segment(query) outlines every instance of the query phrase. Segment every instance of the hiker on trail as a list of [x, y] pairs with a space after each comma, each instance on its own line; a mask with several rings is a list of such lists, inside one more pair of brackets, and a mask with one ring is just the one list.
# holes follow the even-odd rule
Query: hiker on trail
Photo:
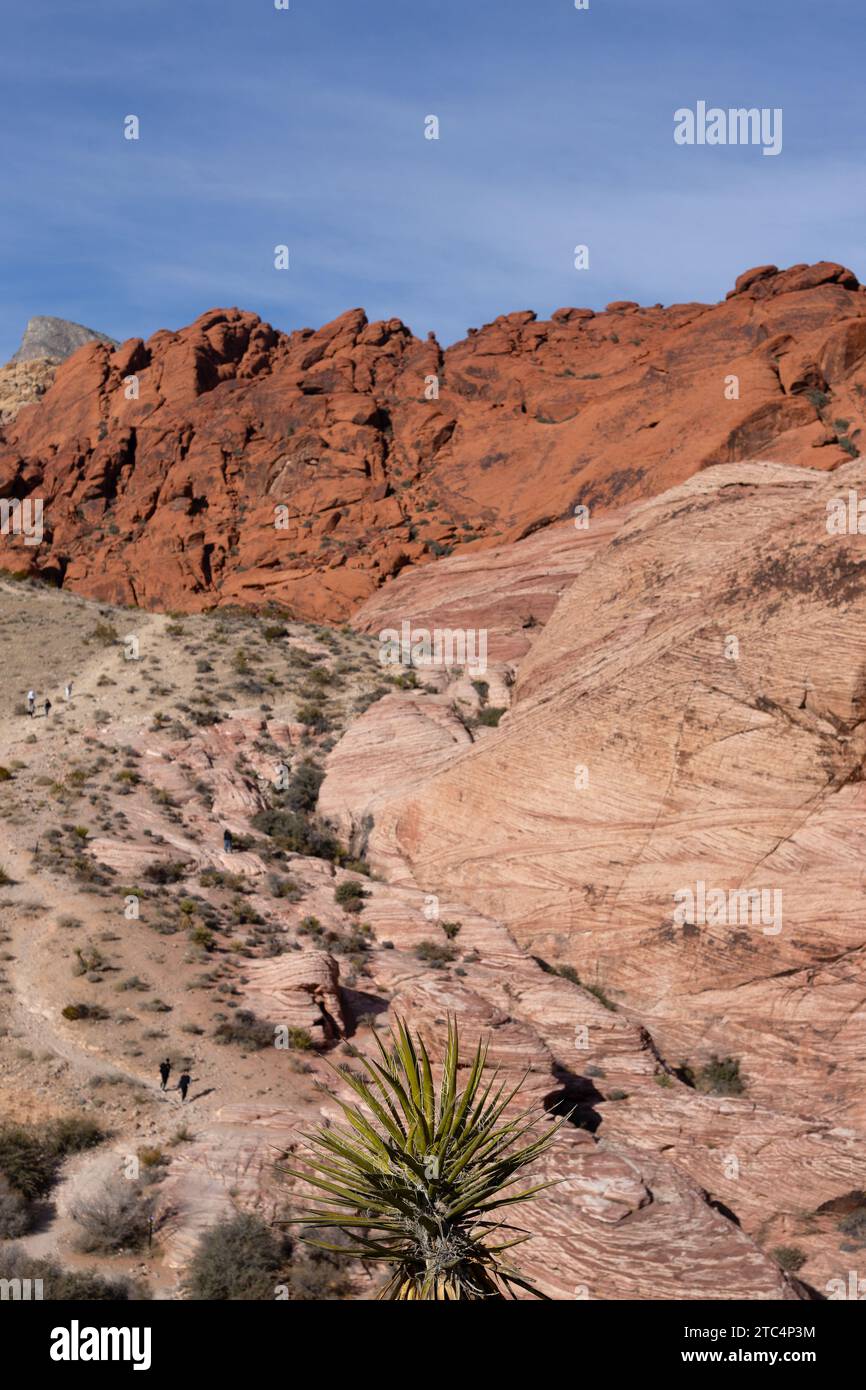
[[159, 1064], [159, 1069], [161, 1080], [161, 1090], [165, 1092], [171, 1070], [171, 1060], [167, 1058]]
[[224, 852], [229, 854], [233, 852], [233, 842], [232, 835], [229, 829], [224, 829]]
[[186, 1101], [188, 1089], [191, 1083], [191, 1077], [189, 1073], [184, 1070], [179, 1079], [178, 1087], [181, 1092], [182, 1103]]
[[35, 712], [35, 691], [31, 689], [28, 691], [27, 698], [27, 708], [29, 716], [32, 718]]
[[50, 711], [52, 707], [50, 699], [46, 698], [44, 704], [44, 714], [46, 718], [49, 716]]
[[64, 698], [68, 701], [70, 701], [72, 697], [72, 682], [68, 682], [64, 688]]

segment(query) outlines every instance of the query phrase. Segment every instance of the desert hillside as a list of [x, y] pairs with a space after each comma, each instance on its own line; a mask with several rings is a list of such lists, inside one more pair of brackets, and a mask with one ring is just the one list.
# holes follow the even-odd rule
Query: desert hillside
[[[104, 1141], [69, 1159], [18, 1250], [76, 1271], [128, 1278], [155, 1297], [176, 1297], [198, 1241], [212, 1224], [242, 1209], [276, 1220], [287, 1210], [292, 1186], [276, 1172], [279, 1156], [295, 1151], [305, 1127], [337, 1114], [326, 1056], [339, 1063], [348, 1040], [369, 1052], [372, 1029], [403, 1015], [441, 1047], [447, 1014], [456, 1013], [466, 1038], [490, 1033], [493, 1059], [514, 1080], [528, 1071], [526, 1094], [539, 1111], [573, 1110], [545, 1165], [555, 1184], [527, 1218], [536, 1233], [523, 1267], [553, 1297], [712, 1297], [721, 1282], [734, 1298], [802, 1297], [756, 1240], [715, 1207], [705, 1188], [642, 1133], [622, 1139], [609, 1113], [691, 1115], [699, 1132], [730, 1104], [691, 1092], [675, 1079], [640, 1022], [522, 949], [503, 921], [442, 886], [434, 915], [428, 894], [403, 875], [372, 874], [351, 834], [322, 840], [312, 808], [327, 756], [339, 760], [342, 733], [378, 704], [389, 722], [396, 775], [419, 702], [443, 730], [452, 755], [499, 737], [483, 720], [484, 701], [465, 676], [442, 675], [422, 684], [383, 682], [374, 644], [362, 636], [232, 615], [170, 618], [99, 607], [74, 596], [6, 582], [3, 587], [3, 890], [4, 981], [0, 1079], [6, 1118], [35, 1127], [76, 1113], [100, 1125]], [[75, 1204], [104, 1190], [135, 1161], [155, 1213], [155, 1241], [148, 1253], [83, 1253]], [[194, 1077], [189, 1101], [159, 1089], [158, 1064], [166, 1054]], [[51, 714], [27, 717], [19, 698], [20, 675], [53, 698]], [[370, 1293], [369, 1271], [355, 1269], [350, 1287], [356, 1297]], [[41, 638], [22, 665], [23, 638], [35, 623]], [[275, 770], [291, 767], [287, 791], [275, 790]], [[285, 1027], [291, 1046], [274, 1047], [274, 1028]], [[74, 689], [68, 703], [55, 687], [60, 674]], [[789, 1216], [779, 1213], [771, 1235], [782, 1239]], [[235, 836], [231, 855], [222, 849], [225, 828]], [[131, 635], [138, 640], [138, 659], [126, 659]], [[508, 699], [492, 671], [490, 692]], [[852, 1183], [843, 1165], [836, 1185]]]

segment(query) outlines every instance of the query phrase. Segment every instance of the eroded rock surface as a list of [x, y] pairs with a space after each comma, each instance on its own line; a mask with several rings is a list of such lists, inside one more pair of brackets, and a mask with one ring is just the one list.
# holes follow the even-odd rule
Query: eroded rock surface
[[342, 620], [399, 571], [446, 554], [507, 543], [585, 504], [596, 513], [657, 494], [710, 465], [761, 457], [830, 471], [858, 451], [866, 364], [866, 299], [853, 273], [833, 263], [747, 272], [725, 303], [645, 307], [619, 302], [602, 313], [564, 308], [542, 323], [529, 311], [506, 314], [448, 349], [417, 338], [397, 318], [372, 324], [356, 309], [323, 327], [284, 334], [239, 309], [214, 309], [179, 331], [160, 330], [147, 341], [85, 345], [62, 365], [42, 403], [5, 423], [0, 444], [0, 495], [44, 499], [46, 535], [38, 549], [4, 536], [0, 561], [9, 570], [28, 568], [92, 598], [150, 608], [187, 609], [277, 601], [312, 620]]

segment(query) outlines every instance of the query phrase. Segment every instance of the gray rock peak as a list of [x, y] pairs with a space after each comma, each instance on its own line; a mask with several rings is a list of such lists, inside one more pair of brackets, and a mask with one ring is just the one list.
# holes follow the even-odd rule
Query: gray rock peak
[[63, 360], [84, 344], [96, 341], [118, 346], [116, 341], [106, 335], [76, 323], [55, 317], [39, 316], [29, 319], [20, 347], [10, 360], [16, 362], [48, 357]]

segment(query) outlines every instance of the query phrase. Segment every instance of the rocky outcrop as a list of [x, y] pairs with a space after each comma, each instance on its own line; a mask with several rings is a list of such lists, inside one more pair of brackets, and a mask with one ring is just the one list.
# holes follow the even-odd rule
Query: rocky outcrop
[[100, 342], [112, 347], [117, 347], [116, 341], [103, 334], [80, 325], [56, 317], [34, 317], [29, 320], [19, 348], [7, 364], [0, 369], [0, 427], [11, 424], [23, 407], [38, 402], [53, 383], [59, 364], [86, 343]]
[[284, 334], [239, 309], [213, 310], [186, 328], [112, 346], [91, 342], [63, 364], [42, 403], [4, 426], [0, 443], [0, 496], [43, 498], [45, 535], [38, 547], [11, 536], [0, 537], [0, 565], [33, 571], [94, 598], [154, 608], [181, 609], [278, 603], [314, 620], [343, 620], [397, 573], [453, 552], [466, 560], [571, 515], [576, 504], [601, 513], [657, 494], [711, 465], [760, 458], [831, 471], [858, 452], [866, 366], [866, 298], [852, 271], [826, 263], [747, 272], [725, 303], [644, 307], [619, 300], [602, 313], [566, 307], [542, 322], [530, 311], [506, 314], [444, 351], [432, 337], [421, 342], [397, 319], [372, 323], [357, 309], [323, 327]]
[[38, 358], [21, 362], [12, 362], [0, 369], [0, 426], [12, 422], [23, 407], [38, 402], [53, 382], [58, 363], [56, 359]]
[[[331, 1043], [345, 1035], [346, 1025], [339, 985], [339, 970], [336, 960], [325, 951], [306, 951], [299, 954], [252, 962], [248, 972], [245, 993], [254, 1011], [279, 1027], [304, 1030], [316, 1044]], [[283, 1042], [284, 1048], [289, 1046], [288, 1034]]]
[[[866, 1122], [862, 1091], [864, 948], [860, 903], [866, 830], [863, 772], [866, 755], [866, 573], [860, 536], [829, 534], [827, 502], [866, 489], [864, 463], [853, 461], [833, 474], [768, 464], [716, 467], [628, 513], [573, 579], [519, 665], [510, 708], [496, 728], [425, 761], [412, 750], [434, 744], [418, 727], [429, 695], [397, 694], [369, 709], [332, 753], [319, 803], [335, 815], [374, 822], [366, 840], [372, 863], [389, 881], [447, 895], [501, 921], [527, 954], [590, 984], [617, 1020], [645, 1028], [665, 1075], [623, 1074], [607, 1041], [590, 1060], [574, 1055], [566, 1027], [582, 1021], [574, 1000], [534, 1005], [515, 965], [507, 1013], [531, 1021], [561, 1067], [585, 1077], [601, 1072], [603, 1136], [664, 1155], [762, 1243], [794, 1244], [809, 1255], [809, 1277], [818, 1287], [839, 1274], [838, 1232], [821, 1211], [863, 1184], [857, 1176]], [[435, 592], [421, 573], [415, 603], [407, 575], [407, 607], [419, 624], [448, 603], [444, 564]], [[444, 1016], [445, 1000], [426, 1006], [427, 984], [413, 982], [402, 997], [415, 1017]], [[740, 1079], [727, 1095], [712, 1095], [714, 1057], [734, 1059]], [[459, 607], [464, 583], [459, 564], [448, 561]], [[711, 890], [724, 892], [724, 911], [706, 910]], [[548, 531], [554, 555], [572, 530]], [[478, 990], [488, 1002], [496, 996], [489, 980]], [[496, 641], [495, 602], [487, 614]]]
[[99, 342], [113, 348], [118, 346], [117, 341], [100, 332], [61, 318], [48, 316], [36, 316], [29, 320], [19, 348], [10, 360], [13, 364], [36, 359], [50, 359], [56, 362], [63, 361], [85, 344]]

